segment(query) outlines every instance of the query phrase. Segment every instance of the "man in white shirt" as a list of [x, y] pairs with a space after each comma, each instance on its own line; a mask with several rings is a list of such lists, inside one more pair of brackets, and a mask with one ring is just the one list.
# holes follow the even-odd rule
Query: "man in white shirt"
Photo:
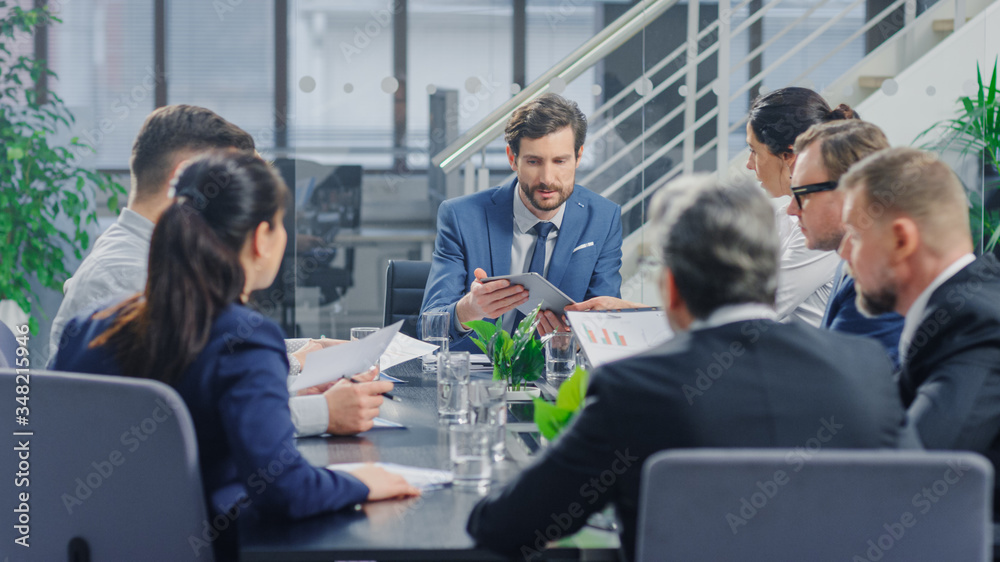
[[[101, 307], [113, 304], [143, 290], [146, 285], [149, 245], [156, 221], [173, 200], [168, 195], [169, 184], [176, 170], [188, 159], [205, 150], [232, 148], [254, 151], [255, 145], [251, 135], [208, 109], [185, 105], [172, 105], [156, 109], [146, 118], [133, 145], [130, 162], [131, 188], [127, 205], [116, 222], [101, 236], [75, 273], [64, 285], [64, 299], [54, 320], [50, 336], [50, 357], [54, 357], [62, 339], [64, 326], [76, 315], [93, 312]], [[370, 429], [382, 401], [381, 394], [392, 390], [392, 384], [384, 381], [353, 385], [344, 382], [313, 396], [293, 397], [290, 403], [293, 420], [300, 435], [324, 433], [352, 434]], [[301, 364], [306, 353], [322, 346], [314, 342], [290, 356], [290, 363]], [[358, 376], [372, 378], [373, 373]]]
[[[876, 153], [856, 164], [841, 180], [839, 189], [845, 189], [844, 220], [847, 232], [840, 250], [854, 274], [860, 311], [873, 315], [893, 311], [906, 316], [900, 342], [901, 371], [899, 385], [909, 427], [913, 427], [926, 449], [974, 450], [988, 457], [996, 466], [1000, 460], [1000, 263], [991, 253], [975, 258], [968, 216], [968, 204], [963, 187], [949, 167], [932, 154], [910, 148], [893, 148]], [[994, 519], [1000, 501], [995, 492]]]

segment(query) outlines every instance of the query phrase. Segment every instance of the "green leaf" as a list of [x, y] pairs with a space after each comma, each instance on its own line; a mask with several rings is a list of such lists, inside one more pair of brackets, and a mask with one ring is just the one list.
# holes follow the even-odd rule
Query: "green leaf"
[[554, 440], [559, 434], [568, 424], [574, 415], [573, 411], [564, 409], [536, 397], [537, 398], [533, 398], [534, 410], [534, 420], [539, 429], [540, 433], [547, 439]]
[[7, 159], [14, 161], [23, 159], [25, 155], [23, 148], [12, 146], [7, 146]]
[[[473, 331], [476, 337], [473, 341], [479, 341], [484, 344], [488, 343], [496, 332], [497, 328], [492, 322], [481, 320], [475, 320], [464, 323], [465, 325]], [[485, 348], [483, 348], [485, 354], [486, 353]]]
[[584, 403], [589, 382], [589, 372], [578, 365], [573, 374], [561, 385], [557, 394], [556, 406], [571, 411], [575, 412], [582, 408]]

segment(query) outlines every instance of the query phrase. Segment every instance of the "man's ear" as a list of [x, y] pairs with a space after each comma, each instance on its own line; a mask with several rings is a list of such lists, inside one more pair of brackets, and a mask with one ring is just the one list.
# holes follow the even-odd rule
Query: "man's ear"
[[672, 272], [669, 268], [664, 267], [660, 279], [661, 295], [665, 307], [670, 310], [676, 310], [686, 305], [677, 290], [674, 276]]
[[582, 156], [584, 148], [583, 144], [581, 146], [577, 152], [576, 157], [576, 163], [575, 167], [578, 168], [582, 161]]
[[516, 172], [517, 170], [516, 155], [513, 151], [509, 145], [506, 146], [506, 152], [511, 169]]
[[913, 219], [906, 217], [901, 217], [892, 221], [890, 225], [891, 245], [890, 249], [892, 258], [892, 263], [897, 263], [906, 259], [914, 253], [920, 245], [920, 231]]

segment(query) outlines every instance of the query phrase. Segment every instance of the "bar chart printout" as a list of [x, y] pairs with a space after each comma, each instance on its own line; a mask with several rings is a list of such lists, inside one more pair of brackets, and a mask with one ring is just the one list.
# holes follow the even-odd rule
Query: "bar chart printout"
[[624, 336], [616, 331], [609, 332], [607, 328], [601, 328], [583, 323], [582, 326], [588, 340], [592, 343], [600, 343], [606, 345], [611, 345], [625, 347], [628, 345]]
[[629, 311], [567, 312], [567, 317], [578, 340], [592, 365], [596, 366], [632, 355], [660, 344], [673, 336], [662, 309], [642, 309]]

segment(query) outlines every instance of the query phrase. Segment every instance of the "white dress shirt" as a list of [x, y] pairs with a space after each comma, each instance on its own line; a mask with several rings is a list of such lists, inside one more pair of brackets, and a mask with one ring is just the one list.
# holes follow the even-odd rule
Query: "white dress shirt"
[[777, 320], [778, 316], [774, 309], [767, 305], [759, 303], [739, 304], [722, 306], [711, 313], [708, 318], [693, 320], [688, 329], [692, 331], [713, 328], [736, 322], [761, 319], [772, 320]]
[[779, 319], [783, 320], [793, 315], [814, 326], [819, 327], [825, 312], [827, 301], [831, 295], [833, 280], [840, 258], [834, 251], [809, 250], [806, 244], [806, 239], [799, 226], [797, 218], [787, 214], [786, 210], [791, 201], [790, 195], [771, 199], [774, 208], [780, 243], [778, 286], [775, 306]]
[[113, 304], [143, 290], [146, 283], [150, 240], [155, 224], [138, 213], [127, 208], [122, 210], [116, 222], [107, 229], [96, 241], [91, 251], [74, 274], [64, 284], [64, 297], [52, 324], [50, 335], [50, 357], [55, 355], [65, 326], [75, 316], [92, 311], [102, 304]]
[[899, 342], [899, 357], [902, 364], [905, 360], [907, 350], [923, 318], [929, 299], [935, 290], [952, 277], [967, 266], [975, 261], [975, 254], [969, 253], [960, 257], [940, 273], [920, 294], [908, 310], [904, 320], [904, 325]]
[[[329, 424], [329, 412], [325, 397], [321, 395], [296, 396], [290, 391], [290, 398], [289, 405], [293, 424], [296, 429], [296, 435], [300, 437], [325, 434]], [[296, 358], [291, 354], [301, 349], [309, 342], [310, 338], [291, 338], [285, 340], [286, 350], [290, 364], [290, 371], [286, 382], [290, 388], [301, 370], [301, 366]]]

